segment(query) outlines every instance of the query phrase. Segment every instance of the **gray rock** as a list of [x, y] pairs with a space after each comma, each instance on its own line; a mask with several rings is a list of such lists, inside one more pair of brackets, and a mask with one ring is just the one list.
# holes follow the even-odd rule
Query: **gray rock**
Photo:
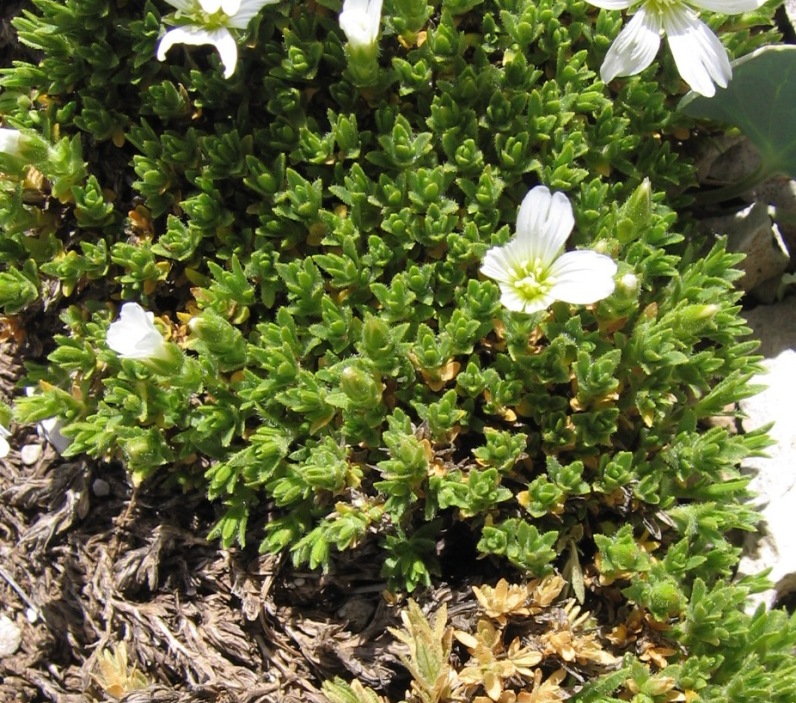
[[728, 250], [745, 254], [746, 258], [738, 265], [744, 272], [744, 276], [739, 282], [739, 287], [746, 292], [754, 291], [763, 302], [770, 303], [774, 301], [781, 277], [786, 270], [790, 260], [788, 251], [777, 226], [772, 219], [769, 206], [762, 202], [757, 202], [734, 214], [702, 220], [701, 224], [703, 228], [717, 236], [727, 236]]
[[741, 421], [746, 432], [774, 422], [770, 435], [776, 444], [767, 450], [768, 457], [751, 457], [744, 465], [754, 473], [749, 489], [757, 495], [753, 502], [764, 515], [759, 534], [748, 535], [739, 569], [739, 574], [755, 574], [767, 568], [772, 569], [769, 578], [774, 584], [774, 589], [752, 597], [752, 608], [762, 601], [769, 608], [785, 595], [796, 590], [796, 530], [793, 525], [796, 512], [796, 467], [793, 462], [796, 445], [796, 426], [792, 407], [796, 392], [796, 319], [793, 313], [796, 300], [791, 297], [775, 305], [761, 306], [749, 312], [747, 318], [757, 337], [762, 341], [761, 352], [766, 358], [764, 362], [767, 373], [754, 379], [753, 383], [766, 384], [766, 390], [740, 403], [745, 418]]

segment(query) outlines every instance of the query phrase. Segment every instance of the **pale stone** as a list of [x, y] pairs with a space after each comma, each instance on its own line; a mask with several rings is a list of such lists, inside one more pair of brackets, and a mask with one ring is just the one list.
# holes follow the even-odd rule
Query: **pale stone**
[[38, 444], [26, 444], [20, 448], [20, 456], [22, 463], [29, 467], [33, 465], [40, 459], [42, 452], [42, 447]]
[[[778, 226], [774, 223], [768, 206], [760, 201], [734, 214], [702, 220], [700, 224], [703, 228], [717, 236], [726, 236], [728, 250], [745, 254], [745, 258], [737, 267], [745, 272], [737, 285], [746, 292], [757, 290], [768, 281], [773, 281], [775, 285], [773, 290], [775, 295], [778, 284], [790, 261], [788, 250], [780, 234]], [[765, 302], [773, 302], [774, 297], [765, 290], [762, 297]]]
[[0, 615], [0, 658], [8, 657], [16, 653], [20, 646], [21, 642], [21, 630], [10, 618], [5, 615]]
[[785, 0], [784, 5], [785, 12], [788, 20], [792, 27], [796, 30], [796, 0]]
[[110, 493], [110, 486], [108, 482], [100, 478], [94, 480], [92, 486], [92, 490], [95, 496], [100, 497], [107, 497]]
[[755, 574], [769, 568], [774, 589], [751, 597], [750, 609], [762, 602], [769, 608], [785, 595], [796, 590], [796, 530], [793, 525], [796, 512], [796, 465], [792, 462], [796, 451], [796, 425], [793, 407], [796, 391], [796, 323], [793, 313], [794, 299], [787, 299], [780, 304], [758, 307], [745, 315], [757, 337], [762, 340], [761, 353], [767, 357], [763, 363], [767, 373], [753, 379], [752, 383], [766, 385], [765, 391], [739, 403], [744, 416], [742, 423], [746, 432], [774, 422], [769, 434], [775, 444], [766, 450], [767, 457], [751, 457], [744, 462], [744, 466], [752, 470], [753, 478], [749, 487], [756, 497], [752, 503], [762, 512], [763, 520], [758, 534], [748, 535], [739, 568], [739, 574]]

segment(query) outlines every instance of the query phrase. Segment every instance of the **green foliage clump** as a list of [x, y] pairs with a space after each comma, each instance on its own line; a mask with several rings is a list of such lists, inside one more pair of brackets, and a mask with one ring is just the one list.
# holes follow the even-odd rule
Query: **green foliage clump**
[[[627, 656], [617, 674], [597, 674], [578, 700], [609, 700], [632, 672], [634, 701], [667, 700], [661, 665], [693, 701], [794, 700], [796, 675], [787, 661], [796, 633], [782, 613], [743, 615], [743, 600], [762, 583], [730, 581], [739, 554], [728, 535], [756, 528], [739, 462], [767, 446], [764, 434], [735, 435], [707, 421], [753, 391], [748, 381], [759, 368], [733, 285], [740, 257], [694, 235], [684, 214], [695, 166], [679, 152], [693, 122], [674, 108], [682, 87], [670, 63], [604, 86], [595, 73], [621, 21], [581, 0], [485, 0], [481, 2], [386, 2], [376, 82], [364, 88], [351, 82], [335, 2], [269, 5], [248, 27], [234, 75], [225, 80], [213, 48], [175, 47], [163, 64], [154, 58], [166, 5], [157, 1], [34, 0], [35, 9], [14, 20], [21, 42], [41, 52], [39, 64], [20, 62], [0, 72], [0, 113], [7, 124], [46, 143], [27, 169], [5, 175], [0, 192], [0, 302], [6, 315], [32, 320], [44, 310], [58, 309], [63, 326], [43, 358], [30, 363], [24, 384], [38, 389], [15, 403], [19, 422], [58, 417], [71, 444], [66, 454], [124, 461], [135, 482], [158, 476], [207, 493], [221, 508], [213, 533], [226, 546], [255, 538], [265, 552], [288, 551], [295, 563], [325, 569], [368, 540], [379, 543], [390, 588], [411, 590], [432, 583], [452, 527], [465, 525], [480, 556], [538, 578], [563, 571], [581, 600], [620, 602], [662, 628], [670, 645], [642, 661], [631, 637], [606, 646]], [[586, 307], [556, 302], [545, 312], [526, 316], [502, 308], [498, 286], [478, 273], [485, 251], [510, 239], [522, 197], [537, 183], [568, 194], [575, 212], [574, 244], [610, 255], [620, 266], [613, 295]], [[117, 356], [106, 344], [107, 329], [127, 299], [155, 312], [157, 329], [184, 354], [177, 372]], [[760, 10], [755, 33], [744, 27], [725, 34], [730, 50], [739, 55], [772, 38], [769, 10]]]

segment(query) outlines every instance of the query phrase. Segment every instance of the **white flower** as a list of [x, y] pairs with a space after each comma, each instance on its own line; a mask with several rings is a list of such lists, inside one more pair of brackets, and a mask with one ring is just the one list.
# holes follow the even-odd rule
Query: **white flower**
[[715, 95], [715, 84], [725, 89], [733, 73], [726, 51], [718, 37], [700, 20], [693, 7], [725, 14], [735, 14], [752, 10], [761, 6], [766, 0], [587, 0], [597, 7], [613, 10], [637, 8], [633, 17], [622, 30], [608, 51], [601, 69], [601, 79], [606, 83], [618, 76], [627, 76], [639, 73], [650, 65], [659, 49], [661, 33], [665, 31], [679, 74], [694, 91], [708, 97]]
[[21, 157], [21, 151], [23, 135], [18, 130], [9, 128], [0, 128], [0, 153], [4, 153], [17, 158]]
[[211, 44], [218, 50], [224, 69], [224, 78], [232, 77], [236, 67], [238, 52], [237, 43], [230, 29], [244, 30], [264, 6], [275, 2], [278, 0], [165, 0], [177, 9], [176, 18], [180, 20], [187, 17], [188, 22], [175, 27], [167, 32], [160, 41], [157, 50], [157, 58], [161, 61], [165, 60], [168, 50], [177, 43], [193, 45]]
[[528, 314], [544, 310], [557, 300], [575, 304], [590, 304], [605, 298], [613, 292], [615, 285], [613, 277], [617, 270], [615, 262], [609, 257], [590, 250], [580, 250], [562, 253], [565, 242], [575, 224], [570, 202], [562, 192], [552, 194], [545, 186], [537, 186], [528, 193], [521, 204], [517, 220], [515, 237], [505, 245], [492, 248], [486, 252], [481, 271], [498, 282], [501, 292], [501, 302], [509, 310]]
[[169, 356], [164, 338], [154, 325], [154, 313], [145, 311], [138, 303], [126, 303], [122, 306], [119, 319], [110, 325], [107, 331], [106, 338], [107, 345], [122, 358], [145, 360]]
[[339, 17], [339, 23], [350, 44], [355, 47], [368, 47], [374, 44], [378, 37], [381, 19], [382, 0], [344, 0], [343, 7]]

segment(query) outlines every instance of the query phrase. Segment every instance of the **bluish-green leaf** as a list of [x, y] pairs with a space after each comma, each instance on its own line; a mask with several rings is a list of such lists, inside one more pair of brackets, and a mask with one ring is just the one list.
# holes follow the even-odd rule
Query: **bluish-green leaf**
[[796, 46], [772, 45], [763, 47], [733, 62], [733, 76], [726, 89], [718, 88], [715, 97], [708, 98], [693, 92], [688, 93], [679, 104], [678, 109], [693, 117], [710, 119], [738, 126], [761, 153], [761, 174], [772, 175], [780, 173], [796, 178], [796, 123], [793, 118], [796, 101]]

